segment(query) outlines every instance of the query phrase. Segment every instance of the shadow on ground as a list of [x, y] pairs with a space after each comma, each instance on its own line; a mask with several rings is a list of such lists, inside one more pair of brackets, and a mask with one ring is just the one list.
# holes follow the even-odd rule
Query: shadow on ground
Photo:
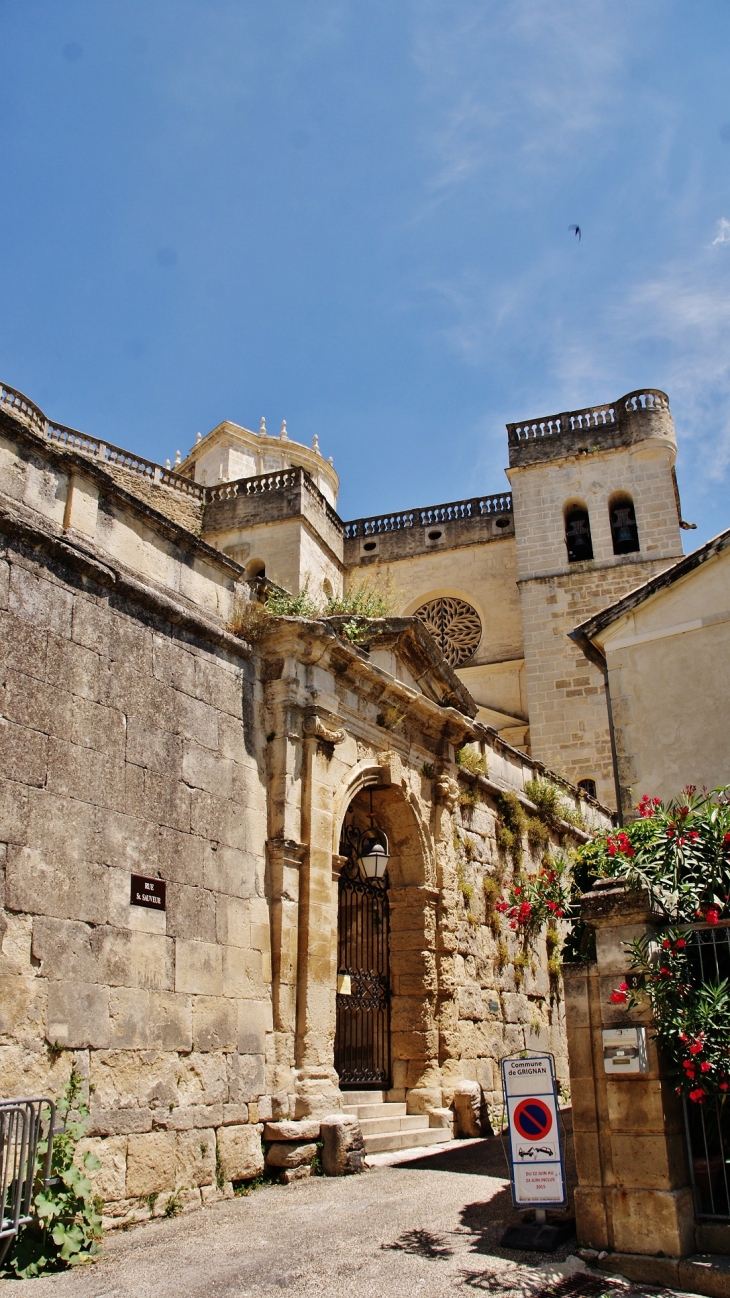
[[[529, 1211], [514, 1209], [510, 1187], [505, 1187], [481, 1201], [467, 1203], [460, 1211], [460, 1225], [457, 1234], [469, 1236], [469, 1252], [506, 1259], [531, 1266], [552, 1260], [559, 1263], [575, 1248], [575, 1237], [549, 1254], [501, 1248], [500, 1241], [507, 1227], [533, 1217]], [[425, 1171], [479, 1176], [507, 1181], [509, 1176], [506, 1146], [499, 1135], [481, 1141], [434, 1152], [400, 1164], [399, 1170], [417, 1175]], [[562, 1118], [568, 1199], [567, 1207], [550, 1212], [550, 1220], [557, 1220], [572, 1216], [573, 1196], [576, 1181], [572, 1134], [572, 1111], [562, 1110]], [[410, 1232], [386, 1247], [416, 1253], [425, 1258], [437, 1259], [450, 1256], [448, 1239], [434, 1236], [419, 1241], [416, 1237], [428, 1232]], [[463, 1283], [472, 1288], [487, 1288], [492, 1281], [483, 1273], [465, 1273]], [[570, 1288], [555, 1289], [555, 1296], [573, 1294]], [[498, 1278], [494, 1277], [495, 1293], [501, 1292]], [[605, 1284], [596, 1293], [607, 1293], [609, 1285]], [[545, 1289], [545, 1298], [554, 1291]]]

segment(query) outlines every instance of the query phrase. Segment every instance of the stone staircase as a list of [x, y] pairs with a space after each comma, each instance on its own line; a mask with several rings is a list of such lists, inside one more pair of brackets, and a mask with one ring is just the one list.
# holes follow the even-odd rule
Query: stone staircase
[[342, 1093], [345, 1100], [344, 1111], [357, 1117], [363, 1134], [366, 1155], [385, 1152], [405, 1150], [443, 1143], [452, 1139], [452, 1132], [447, 1128], [430, 1126], [428, 1115], [407, 1115], [405, 1102], [387, 1101], [388, 1091], [346, 1091]]

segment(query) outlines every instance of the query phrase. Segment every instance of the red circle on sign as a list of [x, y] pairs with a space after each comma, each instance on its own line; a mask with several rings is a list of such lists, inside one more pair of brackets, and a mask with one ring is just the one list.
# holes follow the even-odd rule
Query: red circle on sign
[[546, 1137], [551, 1129], [553, 1120], [551, 1111], [542, 1100], [533, 1097], [522, 1100], [515, 1109], [513, 1117], [514, 1126], [519, 1134], [527, 1140], [537, 1140]]

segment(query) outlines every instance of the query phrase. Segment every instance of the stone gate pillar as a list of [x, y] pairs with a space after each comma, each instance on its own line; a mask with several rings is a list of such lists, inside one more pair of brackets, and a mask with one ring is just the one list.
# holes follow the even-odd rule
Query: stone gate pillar
[[[575, 1197], [578, 1241], [583, 1246], [625, 1254], [682, 1257], [695, 1251], [694, 1216], [681, 1103], [672, 1083], [662, 1076], [648, 1005], [627, 1013], [625, 1006], [611, 1004], [611, 992], [625, 979], [631, 965], [626, 943], [650, 930], [654, 918], [646, 897], [617, 888], [600, 888], [582, 897], [581, 916], [596, 932], [597, 962], [563, 969], [578, 1186]], [[648, 1071], [642, 1075], [611, 1076], [604, 1071], [602, 1031], [606, 1028], [634, 1025], [647, 1025]]]

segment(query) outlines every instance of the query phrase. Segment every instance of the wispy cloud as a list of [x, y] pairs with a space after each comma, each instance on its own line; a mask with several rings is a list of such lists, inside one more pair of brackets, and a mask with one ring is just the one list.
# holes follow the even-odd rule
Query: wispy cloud
[[718, 221], [716, 237], [712, 242], [713, 246], [719, 244], [730, 243], [730, 221], [723, 217]]
[[528, 172], [543, 172], [576, 147], [578, 141], [598, 132], [619, 92], [632, 38], [632, 21], [625, 16], [617, 23], [614, 5], [605, 0], [587, 0], [578, 7], [570, 0], [499, 0], [486, 6], [474, 0], [455, 6], [443, 0], [428, 0], [416, 7], [414, 58], [423, 77], [428, 129], [424, 143], [436, 162], [431, 182], [436, 190], [459, 184], [489, 169], [490, 182], [518, 186]]

